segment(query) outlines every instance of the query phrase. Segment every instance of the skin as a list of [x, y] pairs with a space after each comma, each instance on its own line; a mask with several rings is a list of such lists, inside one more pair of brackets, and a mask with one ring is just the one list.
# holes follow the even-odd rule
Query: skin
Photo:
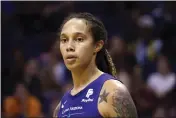
[[[87, 85], [94, 80], [103, 73], [97, 67], [95, 63], [96, 53], [101, 50], [102, 46], [103, 48], [104, 43], [102, 40], [95, 43], [94, 42], [91, 33], [89, 29], [89, 26], [87, 22], [81, 19], [78, 19], [74, 18], [65, 23], [62, 29], [60, 37], [60, 50], [63, 57], [64, 62], [67, 68], [71, 71], [72, 74], [74, 89], [70, 92], [74, 94], [73, 95], [77, 93], [81, 90]], [[72, 55], [76, 57], [76, 59], [71, 61], [67, 60], [68, 55]]]
[[[67, 68], [73, 72], [74, 70], [74, 72], [82, 68], [84, 68], [90, 64], [92, 60], [92, 58], [95, 58], [94, 54], [93, 56], [94, 50], [94, 48], [92, 36], [91, 37], [89, 30], [88, 32], [88, 27], [89, 26], [85, 25], [85, 21], [78, 19], [72, 19], [67, 22], [66, 23], [63, 27], [62, 32], [61, 30], [60, 43], [60, 47], [61, 53], [64, 59], [65, 65], [66, 63]], [[73, 55], [77, 57], [76, 61], [72, 62], [67, 61], [66, 58], [69, 55]], [[86, 56], [87, 58], [84, 57]]]
[[103, 117], [107, 117], [126, 118], [137, 118], [137, 114], [135, 106], [133, 101], [127, 89], [123, 84], [118, 81], [114, 80], [109, 80], [105, 82], [100, 93], [100, 95], [98, 101], [98, 109], [100, 113]]
[[[91, 33], [89, 29], [89, 23], [82, 19], [73, 18], [65, 23], [62, 29], [60, 37], [60, 50], [63, 57], [64, 62], [67, 68], [71, 71], [73, 80], [73, 84], [74, 86], [71, 92], [72, 97], [73, 96], [78, 93], [82, 90], [89, 84], [100, 76], [100, 75], [104, 73], [98, 69], [95, 63], [96, 56], [98, 51], [99, 52], [102, 48], [104, 44], [105, 43], [101, 40], [97, 42], [94, 42]], [[122, 117], [120, 116], [129, 117], [127, 116], [134, 117], [138, 116], [136, 114], [135, 107], [130, 95], [127, 90], [122, 84], [117, 81], [113, 80], [107, 80], [109, 81], [105, 82], [100, 93], [99, 99], [97, 105], [98, 105], [98, 109], [100, 113], [103, 117], [118, 117], [116, 116]], [[56, 117], [60, 107], [60, 103], [59, 103], [54, 112], [53, 117]], [[76, 58], [70, 61], [66, 59], [68, 55], [74, 55]]]

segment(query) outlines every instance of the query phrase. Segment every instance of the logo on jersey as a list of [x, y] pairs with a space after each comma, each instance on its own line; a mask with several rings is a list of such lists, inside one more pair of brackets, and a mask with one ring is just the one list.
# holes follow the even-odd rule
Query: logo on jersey
[[89, 89], [86, 95], [87, 99], [88, 98], [92, 95], [93, 95], [93, 89]]
[[67, 102], [67, 99], [64, 103], [64, 104], [61, 105], [61, 108], [64, 108], [64, 106]]
[[86, 98], [88, 99], [82, 99], [81, 103], [82, 102], [86, 102], [85, 103], [89, 102], [93, 102], [93, 99], [90, 98], [91, 95], [93, 95], [93, 89], [89, 89], [86, 95]]

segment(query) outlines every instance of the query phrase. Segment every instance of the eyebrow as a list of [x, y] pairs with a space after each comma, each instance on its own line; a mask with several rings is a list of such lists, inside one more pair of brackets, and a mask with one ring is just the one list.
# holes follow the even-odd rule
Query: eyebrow
[[62, 33], [64, 34], [60, 34], [60, 38], [62, 36], [66, 36], [66, 34]]
[[[86, 35], [80, 32], [75, 32], [74, 35], [82, 35], [86, 37]], [[63, 33], [59, 36], [68, 36], [64, 33]]]

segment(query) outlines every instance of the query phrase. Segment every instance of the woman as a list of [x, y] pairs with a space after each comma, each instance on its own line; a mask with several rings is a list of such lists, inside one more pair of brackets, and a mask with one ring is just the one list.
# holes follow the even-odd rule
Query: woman
[[104, 117], [137, 117], [136, 109], [132, 99], [129, 93], [124, 85], [120, 82], [116, 80], [116, 71], [111, 58], [109, 54], [105, 48], [105, 44], [107, 40], [107, 34], [104, 26], [101, 21], [100, 21], [92, 15], [88, 13], [77, 13], [79, 14], [74, 14], [67, 17], [61, 27], [61, 31], [59, 35], [60, 41], [59, 40], [60, 49], [64, 62], [66, 66], [71, 72], [73, 80], [73, 88], [66, 93], [65, 94], [56, 108], [54, 112], [53, 117], [93, 117], [97, 118]]

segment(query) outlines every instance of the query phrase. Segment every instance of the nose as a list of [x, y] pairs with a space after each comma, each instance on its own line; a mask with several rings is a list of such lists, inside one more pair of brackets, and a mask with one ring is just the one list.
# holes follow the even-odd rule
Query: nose
[[71, 41], [69, 41], [66, 49], [67, 52], [72, 51], [72, 52], [76, 50], [75, 49], [73, 45], [73, 42]]

